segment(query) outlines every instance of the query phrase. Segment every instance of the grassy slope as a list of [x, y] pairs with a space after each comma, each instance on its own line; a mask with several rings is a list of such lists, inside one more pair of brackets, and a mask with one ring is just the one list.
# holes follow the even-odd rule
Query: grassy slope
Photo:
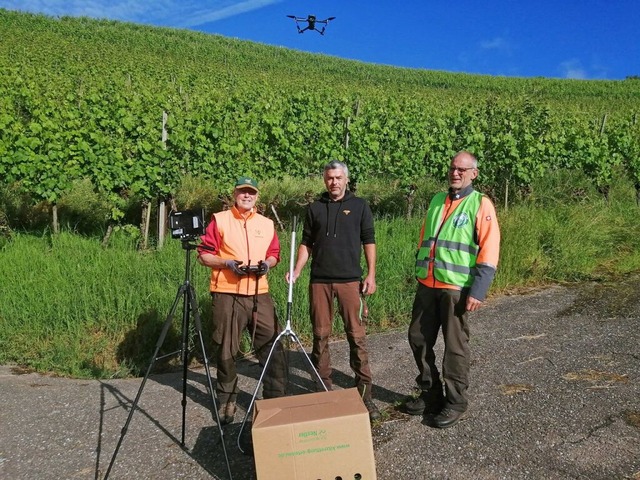
[[0, 44], [0, 67], [20, 66], [48, 70], [55, 76], [84, 75], [103, 75], [116, 78], [122, 75], [174, 79], [191, 86], [228, 86], [248, 78], [257, 84], [264, 82], [280, 84], [284, 89], [301, 89], [323, 85], [342, 91], [382, 90], [385, 95], [405, 95], [429, 98], [444, 105], [452, 101], [463, 102], [494, 96], [526, 95], [540, 100], [569, 105], [583, 110], [612, 109], [617, 103], [640, 102], [640, 81], [593, 81], [534, 78], [509, 78], [390, 67], [359, 62], [196, 32], [110, 21], [63, 17], [55, 19], [40, 15], [16, 13], [0, 10], [0, 28], [3, 32], [3, 40]]

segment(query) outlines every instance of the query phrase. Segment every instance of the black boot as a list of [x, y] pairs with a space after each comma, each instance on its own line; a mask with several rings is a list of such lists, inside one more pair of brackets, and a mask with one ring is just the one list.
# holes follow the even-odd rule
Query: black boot
[[380, 419], [382, 416], [379, 410], [373, 401], [371, 395], [371, 385], [359, 385], [358, 390], [365, 405], [368, 411], [370, 422], [373, 422]]
[[435, 415], [441, 412], [444, 405], [444, 398], [442, 390], [443, 389], [433, 388], [427, 391], [422, 391], [420, 395], [405, 402], [404, 407], [405, 412], [411, 415]]
[[222, 393], [218, 393], [218, 413], [220, 425], [225, 425], [229, 424], [233, 422], [236, 410], [236, 394]]
[[448, 407], [444, 407], [440, 413], [433, 418], [434, 425], [438, 428], [446, 428], [450, 427], [454, 425], [467, 416], [466, 411], [455, 410]]

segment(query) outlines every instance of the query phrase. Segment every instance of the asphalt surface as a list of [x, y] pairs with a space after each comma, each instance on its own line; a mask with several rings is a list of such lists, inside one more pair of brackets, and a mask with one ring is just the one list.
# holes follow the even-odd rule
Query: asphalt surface
[[[373, 425], [372, 434], [378, 479], [640, 479], [640, 305], [636, 278], [621, 286], [583, 285], [579, 287], [554, 287], [530, 294], [491, 298], [483, 309], [471, 316], [473, 358], [471, 377], [469, 417], [449, 429], [439, 430], [428, 426], [426, 419], [401, 414], [396, 407], [412, 390], [416, 372], [404, 331], [370, 336], [371, 360], [375, 384], [374, 401], [385, 414], [383, 421]], [[0, 367], [0, 479], [103, 479], [111, 462], [110, 479], [225, 479], [246, 480], [255, 478], [254, 460], [237, 449], [237, 438], [244, 412], [237, 413], [236, 422], [224, 428], [224, 449], [219, 429], [212, 417], [207, 375], [202, 367], [188, 370], [186, 396], [186, 419], [182, 420], [183, 373], [151, 375], [141, 390], [141, 379], [102, 381], [73, 380], [22, 372], [13, 366]], [[312, 389], [304, 355], [292, 350], [290, 373], [292, 395]], [[352, 386], [345, 341], [332, 343], [336, 389]], [[248, 405], [260, 371], [254, 362], [241, 361], [241, 404]], [[142, 393], [127, 430], [123, 433], [130, 406], [138, 393]], [[181, 444], [182, 426], [185, 430], [184, 448]]]

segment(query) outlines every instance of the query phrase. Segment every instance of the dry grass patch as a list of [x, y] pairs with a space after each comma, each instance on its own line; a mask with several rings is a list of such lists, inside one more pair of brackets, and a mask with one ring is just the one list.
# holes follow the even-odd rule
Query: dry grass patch
[[507, 384], [499, 386], [503, 395], [507, 395], [511, 396], [516, 394], [529, 392], [533, 389], [533, 385], [529, 384]]
[[626, 423], [637, 428], [640, 428], [640, 411], [625, 411], [623, 417]]
[[17, 366], [12, 366], [10, 370], [12, 374], [17, 375], [26, 375], [32, 373], [34, 373], [36, 370], [32, 368], [23, 366], [21, 365], [15, 365]]
[[[588, 388], [608, 388], [617, 383], [628, 383], [628, 376], [619, 374], [594, 370], [583, 370], [578, 372], [569, 372], [563, 376], [564, 379], [570, 381], [585, 381], [595, 384]], [[599, 385], [594, 385], [599, 383], [602, 383]]]

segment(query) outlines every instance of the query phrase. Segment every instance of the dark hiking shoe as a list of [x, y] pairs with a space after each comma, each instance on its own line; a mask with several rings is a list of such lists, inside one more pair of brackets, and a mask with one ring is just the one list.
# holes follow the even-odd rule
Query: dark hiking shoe
[[433, 423], [435, 427], [440, 428], [446, 428], [450, 427], [454, 425], [464, 418], [466, 418], [466, 412], [457, 411], [452, 409], [446, 406], [440, 413], [433, 418]]
[[373, 422], [380, 419], [382, 416], [379, 410], [375, 404], [372, 399], [364, 399], [363, 401], [368, 411], [369, 415], [370, 422]]
[[220, 424], [223, 426], [228, 424], [233, 423], [235, 415], [236, 410], [236, 406], [235, 397], [228, 394], [220, 394], [218, 400], [219, 401], [218, 408], [218, 413]]
[[411, 415], [433, 415], [438, 413], [442, 410], [444, 403], [444, 398], [440, 395], [432, 394], [427, 392], [423, 392], [418, 397], [409, 399], [404, 405], [404, 411]]
[[236, 411], [236, 402], [234, 401], [230, 401], [226, 404], [225, 415], [225, 420], [227, 422], [222, 424], [226, 424], [233, 423]]
[[410, 415], [424, 415], [426, 407], [426, 403], [422, 395], [415, 398], [412, 398], [405, 402], [404, 407], [404, 411]]
[[220, 406], [218, 410], [218, 413], [220, 421], [220, 425], [227, 425], [233, 423], [235, 415], [235, 404], [226, 403], [228, 404]]

